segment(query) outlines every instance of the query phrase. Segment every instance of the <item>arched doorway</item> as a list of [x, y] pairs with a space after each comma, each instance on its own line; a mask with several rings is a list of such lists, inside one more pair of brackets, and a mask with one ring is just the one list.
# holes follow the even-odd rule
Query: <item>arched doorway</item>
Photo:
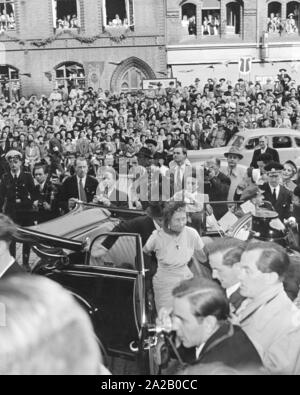
[[291, 34], [299, 34], [300, 28], [300, 2], [296, 1], [292, 1], [287, 4], [287, 13], [286, 17], [287, 21], [287, 32]]
[[113, 74], [111, 81], [111, 90], [114, 92], [122, 92], [141, 89], [142, 87], [142, 79], [156, 79], [156, 75], [152, 69], [147, 63], [142, 60], [138, 58], [132, 57], [122, 62], [116, 69]]
[[135, 67], [131, 67], [128, 71], [127, 70], [121, 78], [121, 91], [124, 92], [133, 91], [142, 89], [142, 81], [147, 78], [146, 76], [142, 71]]
[[182, 21], [182, 25], [188, 35], [196, 35], [197, 33], [197, 17], [196, 19], [197, 12], [197, 8], [195, 4], [190, 3], [186, 3], [181, 6]]
[[270, 33], [281, 33], [282, 31], [282, 4], [278, 2], [270, 2], [268, 5], [268, 20], [267, 31]]
[[56, 78], [56, 85], [65, 87], [69, 90], [73, 88], [74, 86], [78, 86], [83, 89], [87, 88], [86, 87], [86, 82], [84, 66], [79, 63], [75, 62], [66, 62], [59, 65], [55, 68]]
[[227, 30], [227, 35], [228, 33], [235, 34], [240, 34], [241, 32], [241, 12], [242, 8], [240, 4], [236, 2], [231, 2], [226, 5], [226, 10]]
[[12, 66], [6, 65], [0, 65], [0, 89], [1, 95], [3, 95], [10, 101], [15, 100], [19, 100], [20, 98], [20, 87], [19, 70], [16, 68]]

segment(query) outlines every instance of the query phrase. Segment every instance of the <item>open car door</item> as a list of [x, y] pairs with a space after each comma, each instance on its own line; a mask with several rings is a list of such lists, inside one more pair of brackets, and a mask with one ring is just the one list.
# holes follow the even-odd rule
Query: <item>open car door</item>
[[[89, 314], [92, 320], [96, 334], [101, 344], [103, 353], [108, 357], [119, 357], [138, 362], [137, 366], [141, 367], [144, 365], [141, 360], [145, 355], [140, 344], [140, 335], [147, 322], [147, 308], [145, 284], [146, 275], [143, 256], [141, 238], [136, 234], [123, 234], [108, 233], [97, 236], [91, 243], [87, 259], [81, 264], [67, 264], [49, 268], [43, 268], [43, 274], [62, 285], [73, 293], [76, 298]], [[105, 256], [97, 259], [97, 251], [107, 237], [115, 237], [115, 243]], [[142, 373], [148, 373], [142, 368]]]

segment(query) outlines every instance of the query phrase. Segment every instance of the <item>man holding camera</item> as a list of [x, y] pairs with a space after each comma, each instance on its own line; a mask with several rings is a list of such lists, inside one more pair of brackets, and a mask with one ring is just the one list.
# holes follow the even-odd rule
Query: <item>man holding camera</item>
[[183, 282], [173, 290], [173, 307], [171, 311], [163, 309], [159, 312], [159, 316], [157, 324], [176, 333], [175, 343], [179, 357], [188, 365], [183, 374], [197, 374], [202, 365], [209, 364], [220, 363], [227, 367], [237, 369], [257, 368], [261, 366], [261, 359], [253, 344], [243, 330], [239, 327], [232, 325], [229, 321], [230, 310], [229, 303], [223, 290], [218, 284], [210, 280], [206, 280], [201, 278], [195, 278]]
[[34, 177], [37, 183], [36, 188], [36, 199], [34, 203], [34, 208], [36, 211], [36, 220], [38, 224], [46, 222], [55, 218], [59, 216], [59, 211], [57, 203], [57, 188], [52, 182], [49, 178], [47, 166], [42, 164], [36, 164], [34, 170]]
[[[227, 201], [229, 190], [231, 183], [230, 178], [220, 171], [221, 164], [220, 160], [216, 158], [212, 158], [206, 162], [205, 167], [205, 180], [204, 193], [209, 195], [209, 202], [216, 202]], [[228, 210], [228, 208], [226, 204], [221, 205], [217, 204], [218, 205], [211, 204], [215, 216], [217, 220], [218, 220], [224, 216]]]

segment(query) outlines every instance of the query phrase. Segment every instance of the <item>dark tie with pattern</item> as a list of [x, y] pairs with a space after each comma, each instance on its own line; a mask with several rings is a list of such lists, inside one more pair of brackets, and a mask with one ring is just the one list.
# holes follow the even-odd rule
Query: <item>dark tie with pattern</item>
[[85, 189], [84, 189], [82, 180], [80, 177], [79, 184], [79, 192], [80, 200], [85, 203], [87, 203], [87, 199]]

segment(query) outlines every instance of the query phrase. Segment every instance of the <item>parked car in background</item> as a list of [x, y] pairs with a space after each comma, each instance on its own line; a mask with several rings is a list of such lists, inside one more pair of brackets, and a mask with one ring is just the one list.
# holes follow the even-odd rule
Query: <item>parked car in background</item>
[[259, 142], [259, 138], [265, 135], [268, 139], [268, 146], [277, 150], [279, 154], [280, 161], [283, 163], [288, 160], [296, 161], [298, 166], [300, 166], [300, 135], [299, 131], [289, 129], [267, 128], [262, 129], [250, 130], [246, 132], [239, 132], [232, 138], [226, 147], [194, 151], [188, 151], [188, 157], [193, 165], [202, 165], [208, 158], [218, 158], [221, 160], [226, 160], [224, 154], [229, 151], [231, 146], [235, 146], [239, 148], [244, 157], [239, 163], [248, 167], [249, 167], [253, 156], [254, 150], [258, 148]]

